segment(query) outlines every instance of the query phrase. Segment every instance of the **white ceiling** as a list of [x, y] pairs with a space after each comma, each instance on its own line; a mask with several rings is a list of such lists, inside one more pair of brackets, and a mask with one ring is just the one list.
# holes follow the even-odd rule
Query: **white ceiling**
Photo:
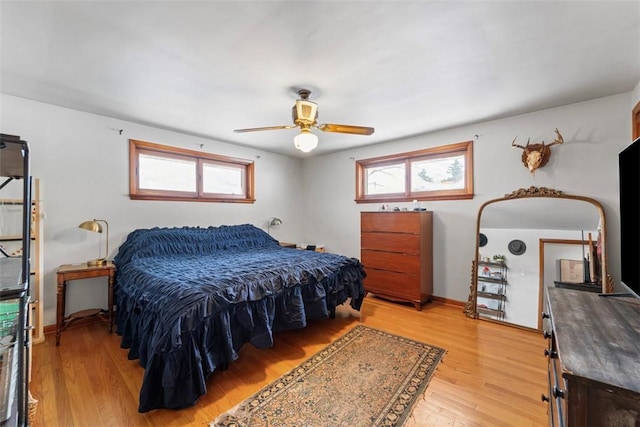
[[[630, 91], [640, 82], [640, 1], [200, 1], [1, 1], [0, 6], [0, 92], [7, 94], [194, 135], [301, 157], [371, 144]], [[376, 127], [372, 136], [316, 132], [320, 138], [319, 148], [306, 155], [292, 148], [296, 129], [234, 134], [233, 129], [291, 124], [291, 108], [297, 98], [295, 88], [312, 89], [311, 99], [319, 104], [319, 122]]]

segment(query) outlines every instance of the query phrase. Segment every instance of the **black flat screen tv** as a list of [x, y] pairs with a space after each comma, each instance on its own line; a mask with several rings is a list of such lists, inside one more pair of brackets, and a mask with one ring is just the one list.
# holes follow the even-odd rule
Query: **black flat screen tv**
[[621, 245], [620, 249], [621, 261], [621, 283], [624, 291], [632, 293], [635, 297], [640, 298], [640, 210], [637, 206], [640, 202], [640, 138], [637, 138], [628, 146], [619, 153], [619, 188], [620, 210], [620, 239]]

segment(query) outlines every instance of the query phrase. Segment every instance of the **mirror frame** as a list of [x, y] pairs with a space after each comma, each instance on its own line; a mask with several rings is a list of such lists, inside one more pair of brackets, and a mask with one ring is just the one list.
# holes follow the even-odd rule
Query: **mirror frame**
[[[600, 217], [600, 235], [602, 242], [601, 254], [602, 278], [602, 293], [612, 293], [614, 289], [613, 279], [608, 271], [608, 267], [606, 245], [606, 225], [605, 214], [602, 205], [596, 200], [589, 197], [565, 194], [561, 191], [545, 187], [538, 187], [532, 186], [527, 189], [521, 188], [510, 193], [500, 198], [492, 199], [483, 203], [479, 209], [476, 220], [476, 236], [475, 255], [472, 264], [470, 292], [469, 296], [464, 308], [464, 314], [468, 317], [476, 319], [480, 317], [477, 310], [477, 288], [478, 284], [477, 269], [479, 258], [480, 223], [483, 210], [488, 206], [498, 202], [526, 198], [551, 198], [583, 201], [592, 204], [597, 210]], [[495, 321], [501, 323], [507, 323], [509, 322]]]

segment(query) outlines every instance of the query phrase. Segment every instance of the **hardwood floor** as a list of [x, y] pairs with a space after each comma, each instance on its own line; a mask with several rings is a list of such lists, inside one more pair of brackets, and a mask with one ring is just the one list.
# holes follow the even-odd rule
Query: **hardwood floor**
[[335, 320], [326, 319], [312, 322], [304, 329], [276, 334], [274, 347], [260, 350], [248, 344], [241, 349], [239, 359], [226, 371], [213, 372], [208, 381], [208, 391], [194, 407], [181, 410], [157, 410], [142, 414], [136, 411], [143, 370], [135, 360], [128, 360], [126, 350], [120, 348], [120, 338], [115, 334], [110, 335], [104, 323], [95, 323], [64, 331], [59, 348], [55, 346], [55, 334], [47, 335], [45, 342], [33, 346], [31, 393], [39, 402], [33, 426], [80, 427], [119, 426], [206, 426], [219, 414], [227, 410], [292, 368], [359, 323], [441, 347], [447, 351], [423, 397], [414, 411], [410, 426], [547, 426], [547, 404], [540, 401], [540, 394], [546, 390], [547, 369], [543, 350], [546, 344], [542, 334], [485, 321], [469, 319], [463, 315], [462, 308], [436, 302], [427, 304], [419, 312], [411, 305], [395, 303], [368, 296], [359, 313], [346, 306], [339, 308]]

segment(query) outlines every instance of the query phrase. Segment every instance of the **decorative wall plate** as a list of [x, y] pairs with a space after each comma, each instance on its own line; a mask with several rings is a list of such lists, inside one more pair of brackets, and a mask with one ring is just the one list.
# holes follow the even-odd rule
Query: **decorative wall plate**
[[482, 233], [480, 233], [479, 236], [479, 245], [480, 247], [484, 247], [488, 242], [487, 236]]
[[521, 255], [525, 253], [526, 251], [526, 245], [523, 241], [515, 239], [509, 242], [508, 247], [509, 252], [515, 255]]

